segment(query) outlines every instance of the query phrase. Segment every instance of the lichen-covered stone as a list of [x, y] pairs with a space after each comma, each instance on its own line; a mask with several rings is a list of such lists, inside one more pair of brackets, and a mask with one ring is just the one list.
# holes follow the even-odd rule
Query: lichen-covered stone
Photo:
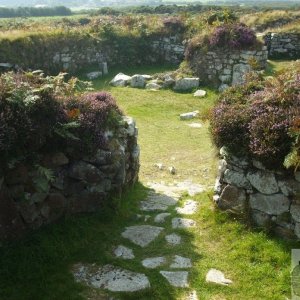
[[278, 192], [279, 190], [278, 184], [276, 179], [274, 173], [266, 171], [258, 170], [254, 172], [248, 172], [246, 177], [247, 177], [252, 186], [260, 192], [264, 194], [273, 194]]

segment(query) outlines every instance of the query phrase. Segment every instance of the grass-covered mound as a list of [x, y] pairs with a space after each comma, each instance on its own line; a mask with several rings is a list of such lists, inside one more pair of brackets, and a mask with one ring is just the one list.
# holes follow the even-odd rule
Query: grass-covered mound
[[104, 133], [107, 127], [113, 128], [120, 118], [121, 114], [113, 97], [109, 94], [104, 92], [94, 93], [82, 93], [82, 89], [86, 90], [90, 85], [73, 77], [66, 82], [63, 74], [54, 77], [50, 76], [45, 77], [41, 72], [31, 73], [6, 73], [0, 76], [0, 162], [3, 167], [22, 161], [34, 163], [38, 161], [41, 154], [56, 151], [64, 151], [72, 157], [82, 151], [88, 152], [105, 143]]
[[267, 166], [271, 168], [282, 167], [284, 163], [286, 167], [298, 166], [300, 161], [300, 97], [299, 93], [300, 89], [300, 64], [296, 63], [294, 68], [284, 71], [276, 77], [268, 77], [265, 79], [256, 75], [249, 76], [248, 80], [244, 86], [233, 87], [224, 92], [219, 98], [218, 102], [212, 111], [211, 118], [211, 131], [213, 140], [217, 147], [226, 146], [231, 153], [246, 156], [257, 159], [262, 162]]

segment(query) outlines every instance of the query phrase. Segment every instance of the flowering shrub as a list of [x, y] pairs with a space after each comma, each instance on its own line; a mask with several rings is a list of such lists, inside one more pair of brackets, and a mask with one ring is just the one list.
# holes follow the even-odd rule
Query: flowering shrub
[[300, 131], [297, 126], [297, 122], [300, 118], [300, 64], [298, 63], [293, 70], [286, 71], [277, 77], [260, 81], [252, 77], [252, 81], [248, 81], [244, 87], [233, 87], [220, 96], [219, 102], [212, 111], [211, 116], [211, 131], [213, 140], [218, 147], [225, 146], [233, 153], [245, 155], [260, 160], [267, 166], [271, 168], [282, 166], [286, 159], [285, 165], [288, 167], [297, 165], [295, 157], [300, 157], [299, 152], [299, 136]]
[[185, 31], [186, 27], [183, 21], [178, 17], [170, 17], [163, 20], [163, 25], [167, 32], [172, 33], [182, 33]]
[[40, 72], [20, 74], [6, 73], [0, 76], [0, 163], [4, 166], [15, 161], [27, 161], [38, 158], [38, 154], [45, 152], [62, 151], [71, 144], [77, 149], [84, 147], [85, 152], [101, 145], [105, 142], [104, 133], [106, 127], [116, 124], [121, 114], [112, 96], [106, 93], [87, 93], [83, 95], [81, 90], [89, 90], [89, 84], [72, 77], [69, 81], [64, 81], [64, 73], [54, 77], [50, 76], [45, 77]]
[[254, 45], [256, 41], [256, 36], [254, 31], [245, 25], [241, 23], [229, 23], [216, 27], [211, 36], [209, 40], [210, 46], [215, 47], [229, 47], [235, 49], [240, 49], [250, 47]]

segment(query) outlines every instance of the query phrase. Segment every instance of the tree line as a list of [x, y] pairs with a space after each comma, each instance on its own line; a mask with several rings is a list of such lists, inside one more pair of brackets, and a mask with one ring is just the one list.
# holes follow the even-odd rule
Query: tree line
[[0, 7], [0, 18], [6, 18], [25, 17], [31, 17], [52, 16], [65, 16], [72, 15], [72, 11], [68, 8], [63, 6], [59, 6], [55, 7], [24, 7], [12, 8]]

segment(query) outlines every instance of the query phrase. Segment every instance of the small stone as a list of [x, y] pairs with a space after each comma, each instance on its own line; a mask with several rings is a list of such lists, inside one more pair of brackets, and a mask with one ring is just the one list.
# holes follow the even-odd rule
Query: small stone
[[147, 225], [141, 225], [139, 226], [133, 226], [127, 227], [125, 231], [122, 233], [122, 237], [128, 239], [135, 244], [144, 247], [148, 246], [153, 240], [155, 240], [164, 229], [165, 228]]
[[180, 114], [180, 119], [182, 120], [186, 120], [195, 118], [199, 116], [199, 112], [197, 109], [196, 111], [185, 113]]
[[166, 218], [172, 214], [169, 213], [161, 213], [159, 214], [154, 218], [154, 222], [157, 223], [164, 223]]
[[178, 235], [174, 233], [171, 234], [166, 236], [165, 237], [165, 238], [168, 244], [173, 245], [179, 245], [181, 242], [181, 237]]
[[189, 228], [197, 226], [195, 221], [191, 219], [177, 218], [173, 218], [172, 221], [172, 228], [175, 229]]
[[145, 88], [147, 89], [154, 90], [159, 90], [163, 87], [162, 86], [154, 82], [150, 82], [148, 83], [147, 83]]
[[146, 84], [146, 81], [143, 75], [135, 74], [137, 75], [133, 75], [131, 79], [131, 87], [136, 88], [144, 88]]
[[192, 128], [202, 128], [202, 124], [200, 123], [191, 123], [189, 124], [186, 125]]
[[202, 90], [198, 90], [194, 93], [194, 97], [205, 97], [207, 93], [205, 92], [207, 91]]
[[161, 163], [156, 163], [154, 166], [158, 168], [160, 170], [162, 170], [166, 167]]
[[96, 71], [88, 73], [86, 75], [89, 80], [94, 80], [102, 76], [102, 72], [100, 71]]
[[183, 257], [181, 256], [175, 255], [173, 261], [173, 262], [170, 266], [170, 268], [176, 269], [180, 269], [191, 268], [192, 266], [191, 260], [188, 258]]
[[133, 250], [122, 245], [119, 245], [115, 250], [114, 248], [114, 252], [115, 256], [126, 260], [135, 258], [134, 253], [133, 255]]
[[174, 272], [164, 271], [160, 271], [160, 274], [167, 279], [167, 280], [170, 284], [171, 285], [175, 287], [188, 287], [188, 272], [184, 271]]
[[190, 200], [186, 200], [183, 207], [177, 207], [176, 210], [177, 213], [182, 214], [190, 215], [195, 213], [196, 212], [198, 207], [198, 203], [196, 201], [192, 200], [188, 199]]
[[163, 257], [155, 257], [151, 258], [147, 258], [142, 261], [142, 264], [145, 268], [154, 269], [165, 264], [166, 263], [166, 259]]
[[170, 173], [170, 174], [175, 175], [176, 174], [176, 170], [175, 167], [172, 166], [168, 168], [168, 169]]
[[145, 289], [150, 287], [150, 283], [146, 275], [140, 273], [136, 273], [128, 270], [115, 267], [111, 265], [106, 265], [102, 267], [98, 267], [94, 264], [89, 264], [85, 265], [81, 264], [78, 264], [73, 267], [73, 274], [77, 282], [82, 282], [94, 288], [101, 288], [106, 289], [113, 292], [133, 292]]
[[112, 80], [111, 79], [110, 85], [115, 86], [122, 86], [122, 87], [126, 86], [131, 79], [131, 77], [122, 73], [117, 74]]
[[232, 281], [228, 279], [225, 278], [224, 274], [220, 271], [216, 269], [210, 269], [206, 276], [206, 282], [216, 283], [217, 284], [224, 285], [228, 285], [232, 283]]

